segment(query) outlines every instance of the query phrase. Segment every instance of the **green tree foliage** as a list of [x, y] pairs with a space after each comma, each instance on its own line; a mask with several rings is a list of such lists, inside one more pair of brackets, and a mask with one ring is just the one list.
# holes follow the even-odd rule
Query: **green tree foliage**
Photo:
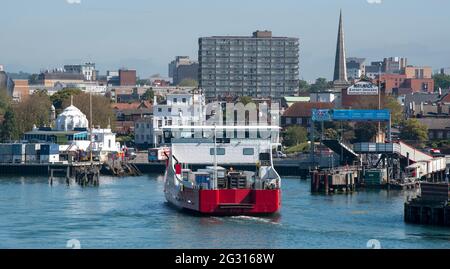
[[137, 85], [143, 85], [141, 86], [145, 85], [149, 85], [151, 84], [149, 79], [140, 79], [138, 78], [136, 82]]
[[31, 97], [24, 100], [24, 101], [13, 106], [14, 112], [16, 119], [16, 124], [19, 134], [23, 134], [23, 133], [31, 130], [34, 124], [37, 126], [49, 126], [50, 122], [50, 114], [51, 102], [49, 97], [45, 91], [38, 91], [29, 96]]
[[385, 100], [384, 107], [385, 109], [389, 109], [391, 113], [391, 120], [393, 125], [398, 125], [403, 119], [403, 109], [400, 103], [392, 96], [388, 96]]
[[309, 92], [311, 87], [308, 82], [304, 80], [300, 80], [299, 83], [299, 88], [300, 92]]
[[302, 127], [297, 125], [294, 125], [287, 128], [284, 134], [284, 144], [289, 147], [297, 145], [303, 143], [307, 141], [307, 133], [306, 129]]
[[5, 89], [0, 89], [0, 114], [4, 114], [6, 110], [10, 107], [12, 101], [11, 97], [9, 97]]
[[435, 91], [438, 91], [439, 88], [444, 89], [449, 89], [450, 87], [450, 75], [440, 74], [435, 74], [437, 75], [433, 75], [433, 77], [435, 84]]
[[154, 93], [153, 88], [148, 88], [150, 89], [147, 89], [145, 93], [141, 96], [141, 99], [147, 101], [152, 101], [154, 97]]
[[181, 81], [178, 85], [178, 86], [185, 87], [198, 87], [198, 81], [193, 79], [185, 79]]
[[28, 82], [31, 86], [32, 85], [38, 84], [38, 79], [39, 75], [37, 74], [31, 74], [28, 78]]
[[[113, 128], [115, 121], [115, 115], [112, 108], [110, 99], [104, 96], [96, 95], [92, 95], [92, 113], [93, 121], [92, 123], [89, 121], [89, 124], [95, 126], [99, 125], [103, 128], [107, 127], [108, 123], [110, 123], [112, 128]], [[78, 94], [73, 97], [73, 105], [80, 109], [87, 117], [90, 121], [90, 95], [82, 92], [83, 93]], [[64, 108], [70, 105], [70, 99], [66, 99], [63, 103], [63, 108]]]
[[337, 139], [339, 138], [339, 134], [338, 133], [335, 129], [329, 128], [324, 131], [324, 135], [325, 139]]
[[253, 101], [252, 97], [248, 96], [242, 96], [239, 98], [239, 102], [244, 103], [242, 104], [247, 105], [249, 103], [253, 102]]
[[423, 125], [419, 120], [412, 118], [405, 121], [403, 121], [400, 125], [400, 139], [407, 140], [413, 140], [423, 142], [428, 140], [428, 130], [427, 126]]
[[317, 78], [314, 84], [312, 84], [310, 88], [310, 92], [320, 92], [328, 89], [332, 87], [332, 82], [328, 82], [325, 78]]
[[1, 126], [0, 131], [0, 141], [4, 142], [8, 140], [17, 140], [19, 137], [19, 132], [17, 128], [15, 115], [13, 110], [10, 106], [6, 111], [4, 115], [4, 120]]
[[354, 141], [355, 143], [362, 142], [369, 142], [373, 139], [377, 132], [378, 126], [377, 128], [378, 124], [377, 123], [369, 122], [359, 122], [355, 124], [354, 133]]
[[74, 96], [82, 93], [82, 91], [80, 89], [76, 88], [66, 88], [64, 89], [59, 91], [54, 94], [50, 97], [50, 99], [55, 108], [55, 109], [60, 110], [62, 109], [62, 106], [64, 102], [68, 100], [70, 101], [70, 96]]

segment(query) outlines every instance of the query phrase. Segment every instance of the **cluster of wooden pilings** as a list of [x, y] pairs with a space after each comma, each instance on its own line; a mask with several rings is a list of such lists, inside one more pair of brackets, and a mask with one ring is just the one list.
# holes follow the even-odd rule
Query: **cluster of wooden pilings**
[[83, 166], [85, 167], [80, 167], [76, 169], [75, 170], [75, 182], [82, 186], [89, 186], [87, 185], [93, 186], [97, 186], [99, 185], [100, 173], [100, 167], [98, 166]]
[[62, 164], [50, 165], [48, 166], [49, 180], [49, 184], [52, 185], [56, 176], [60, 176], [64, 175], [68, 186], [73, 178], [77, 184], [84, 186], [98, 186], [100, 182], [100, 163], [71, 163], [73, 164], [60, 165]]
[[344, 193], [353, 192], [355, 189], [358, 176], [358, 170], [350, 168], [348, 169], [335, 169], [319, 170], [315, 170], [310, 172], [311, 180], [311, 193]]
[[446, 182], [427, 182], [420, 184], [421, 194], [417, 197], [406, 202], [404, 208], [404, 218], [405, 222], [409, 223], [429, 225], [433, 225], [450, 226], [450, 184]]

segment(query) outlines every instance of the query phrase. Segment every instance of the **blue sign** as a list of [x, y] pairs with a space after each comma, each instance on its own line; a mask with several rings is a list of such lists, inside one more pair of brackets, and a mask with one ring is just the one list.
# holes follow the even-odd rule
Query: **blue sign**
[[331, 110], [319, 110], [313, 109], [312, 114], [312, 121], [333, 121], [331, 120], [339, 121], [390, 121], [390, 111], [386, 109], [382, 110], [341, 110], [337, 109]]
[[332, 110], [328, 109], [312, 109], [312, 120], [315, 121], [331, 121], [332, 119]]

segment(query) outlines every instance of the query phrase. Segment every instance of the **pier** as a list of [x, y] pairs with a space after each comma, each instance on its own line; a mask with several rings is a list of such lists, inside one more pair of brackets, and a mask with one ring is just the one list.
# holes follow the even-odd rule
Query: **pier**
[[54, 178], [57, 176], [64, 176], [66, 179], [66, 183], [69, 185], [72, 179], [75, 179], [75, 182], [83, 186], [91, 185], [94, 186], [98, 186], [100, 179], [100, 170], [103, 164], [99, 162], [73, 162], [71, 163], [55, 163], [47, 164], [49, 180], [50, 185], [53, 185]]
[[408, 223], [431, 225], [450, 226], [450, 184], [446, 182], [437, 183], [428, 182], [420, 184], [421, 191], [421, 195], [406, 202], [404, 208], [404, 220]]

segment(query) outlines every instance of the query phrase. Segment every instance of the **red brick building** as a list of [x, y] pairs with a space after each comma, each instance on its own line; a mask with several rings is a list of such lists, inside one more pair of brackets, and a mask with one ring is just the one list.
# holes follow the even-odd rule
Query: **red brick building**
[[[411, 92], [434, 92], [434, 80], [431, 78], [412, 78], [405, 74], [381, 74], [381, 83], [384, 83], [385, 85], [386, 94], [391, 94], [400, 90], [405, 89], [411, 89]], [[378, 84], [378, 79], [374, 79], [374, 84]]]
[[135, 86], [136, 84], [136, 70], [130, 70], [123, 69], [119, 70], [119, 85], [122, 86]]

